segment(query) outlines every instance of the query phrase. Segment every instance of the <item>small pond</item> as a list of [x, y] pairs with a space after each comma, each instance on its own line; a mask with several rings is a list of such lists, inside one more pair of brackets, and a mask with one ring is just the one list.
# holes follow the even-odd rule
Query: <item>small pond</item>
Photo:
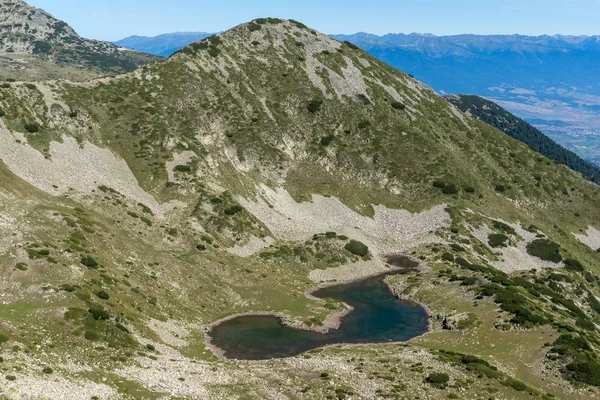
[[212, 344], [222, 350], [223, 356], [230, 359], [259, 360], [294, 356], [312, 349], [334, 344], [353, 344], [399, 342], [406, 341], [427, 332], [429, 325], [429, 315], [423, 307], [410, 301], [401, 300], [394, 296], [384, 281], [385, 277], [399, 272], [395, 271], [358, 281], [324, 288], [314, 291], [312, 295], [321, 298], [333, 298], [352, 305], [354, 309], [342, 318], [339, 328], [331, 330], [326, 334], [292, 328], [283, 324], [279, 317], [267, 315], [257, 315], [239, 316], [216, 325], [209, 332]]

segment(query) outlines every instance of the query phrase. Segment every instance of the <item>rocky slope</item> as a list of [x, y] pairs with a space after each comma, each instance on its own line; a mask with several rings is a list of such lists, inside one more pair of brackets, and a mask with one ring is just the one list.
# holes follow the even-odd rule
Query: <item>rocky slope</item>
[[[30, 6], [22, 0], [13, 0], [0, 2], [0, 63], [5, 78], [59, 78], [84, 77], [96, 74], [118, 73], [132, 70], [149, 62], [155, 61], [160, 58], [148, 54], [121, 49], [107, 42], [83, 39], [67, 24], [44, 11]], [[42, 67], [48, 69], [46, 75], [41, 71]]]
[[[599, 188], [565, 166], [555, 163], [494, 128], [461, 112], [426, 86], [347, 43], [340, 43], [295, 21], [258, 19], [185, 48], [163, 62], [150, 64], [124, 75], [78, 83], [64, 81], [8, 84], [0, 88], [0, 257], [2, 301], [0, 327], [7, 391], [58, 398], [321, 398], [487, 397], [509, 398], [597, 396], [599, 336], [593, 323], [600, 321], [599, 253], [594, 249], [600, 227]], [[433, 313], [433, 332], [405, 344], [334, 346], [287, 359], [262, 362], [236, 362], [217, 359], [205, 345], [205, 328], [218, 319], [240, 312], [272, 311], [303, 327], [316, 327], [340, 306], [307, 298], [304, 292], [322, 282], [353, 279], [388, 270], [382, 256], [399, 252], [423, 260], [429, 268], [388, 278], [394, 293], [426, 303]], [[367, 244], [370, 254], [362, 258], [345, 249], [349, 239]]]

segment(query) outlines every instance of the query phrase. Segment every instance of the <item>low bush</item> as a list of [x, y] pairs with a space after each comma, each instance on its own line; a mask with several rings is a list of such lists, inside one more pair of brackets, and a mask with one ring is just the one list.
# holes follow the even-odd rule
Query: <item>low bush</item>
[[578, 261], [574, 259], [569, 258], [564, 260], [565, 267], [567, 270], [579, 272], [583, 272], [584, 270], [582, 264]]
[[94, 258], [90, 256], [84, 256], [80, 261], [81, 264], [87, 267], [92, 269], [96, 269], [98, 268], [98, 264]]
[[371, 125], [370, 121], [364, 120], [358, 124], [358, 128], [361, 130], [363, 130], [371, 126]]
[[323, 100], [319, 98], [314, 98], [308, 103], [307, 108], [307, 110], [312, 113], [315, 113], [319, 111], [323, 103]]
[[102, 290], [101, 290], [96, 293], [96, 295], [101, 299], [106, 300], [110, 299], [110, 296], [106, 291]]
[[510, 226], [500, 221], [494, 221], [493, 223], [493, 227], [502, 232], [509, 234], [516, 234], [516, 231]]
[[573, 362], [567, 365], [567, 370], [569, 371], [571, 379], [576, 381], [581, 382], [595, 386], [600, 386], [600, 363], [594, 360], [591, 360], [583, 362]]
[[448, 374], [444, 373], [431, 373], [426, 379], [427, 382], [437, 387], [444, 388], [450, 379]]
[[320, 144], [325, 147], [332, 143], [334, 139], [334, 136], [332, 135], [327, 135], [329, 136], [322, 137], [320, 141]]
[[352, 43], [348, 41], [346, 41], [342, 42], [348, 47], [352, 49], [358, 50], [359, 48], [359, 47]]
[[503, 234], [491, 233], [493, 234], [489, 234], [488, 239], [488, 243], [491, 247], [496, 248], [503, 247], [507, 247], [507, 243], [509, 239], [509, 237]]
[[26, 123], [24, 127], [27, 132], [31, 133], [35, 133], [39, 132], [40, 128], [40, 126], [36, 123]]
[[260, 24], [255, 23], [251, 23], [249, 24], [248, 25], [248, 30], [249, 28], [250, 32], [254, 32], [259, 30], [263, 28], [262, 27]]
[[442, 189], [446, 186], [446, 183], [444, 181], [440, 180], [436, 180], [432, 182], [433, 187], [434, 187]]
[[244, 210], [242, 206], [238, 205], [234, 205], [224, 210], [224, 213], [228, 215], [232, 216]]
[[558, 263], [562, 261], [562, 257], [560, 254], [560, 247], [558, 244], [547, 239], [536, 239], [528, 244], [526, 248], [528, 254], [549, 262]]
[[369, 252], [368, 246], [360, 242], [355, 240], [352, 240], [346, 244], [345, 249], [349, 251], [351, 253], [358, 256], [363, 257], [367, 256]]
[[395, 101], [391, 103], [391, 105], [394, 109], [399, 110], [405, 110], [406, 108], [406, 107], [403, 103], [396, 101]]
[[174, 167], [174, 170], [178, 172], [182, 172], [187, 173], [192, 171], [192, 170], [191, 166], [187, 165], [178, 165]]
[[442, 190], [442, 193], [445, 194], [450, 195], [458, 193], [458, 190], [455, 184], [451, 183], [446, 185], [445, 186]]
[[6, 334], [2, 332], [0, 332], [0, 344], [7, 342], [9, 340], [9, 336]]
[[501, 193], [506, 191], [506, 187], [503, 185], [499, 184], [495, 186], [495, 191]]
[[100, 337], [99, 333], [93, 330], [86, 330], [84, 336], [87, 340], [93, 341], [97, 341], [101, 338]]

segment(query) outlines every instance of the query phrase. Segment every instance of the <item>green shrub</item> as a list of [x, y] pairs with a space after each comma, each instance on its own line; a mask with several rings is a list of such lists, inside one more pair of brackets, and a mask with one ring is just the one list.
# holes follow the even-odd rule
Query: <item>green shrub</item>
[[38, 87], [34, 84], [32, 83], [28, 83], [24, 85], [28, 88], [28, 89], [33, 90], [37, 88]]
[[106, 320], [110, 319], [111, 316], [109, 312], [104, 308], [101, 305], [92, 303], [87, 311], [92, 314], [92, 317], [96, 320]]
[[359, 47], [352, 43], [348, 41], [346, 41], [342, 42], [348, 47], [352, 49], [358, 50], [359, 48]]
[[495, 191], [500, 193], [505, 192], [506, 188], [504, 185], [499, 184], [495, 186]]
[[106, 300], [110, 299], [110, 296], [106, 291], [102, 290], [101, 290], [96, 293], [96, 295], [101, 299]]
[[587, 330], [594, 331], [596, 328], [595, 324], [591, 321], [587, 319], [581, 319], [581, 318], [576, 320], [576, 325], [581, 328]]
[[145, 348], [151, 351], [155, 351], [155, 346], [151, 344], [148, 344], [144, 347], [147, 347]]
[[249, 23], [248, 26], [248, 30], [249, 28], [250, 32], [254, 32], [259, 30], [263, 28], [262, 27], [260, 24], [254, 23]]
[[76, 111], [71, 111], [69, 115], [70, 118], [76, 118], [78, 116], [78, 112]]
[[21, 270], [19, 271], [24, 271], [28, 270], [28, 267], [26, 263], [20, 262], [16, 264], [16, 269]]
[[500, 221], [494, 221], [492, 226], [502, 232], [509, 234], [516, 234], [516, 231], [510, 226]]
[[558, 244], [547, 239], [536, 239], [527, 245], [527, 252], [531, 255], [539, 258], [545, 261], [549, 261], [555, 263], [562, 261], [562, 257], [560, 254], [560, 247]]
[[36, 123], [26, 123], [24, 127], [27, 132], [31, 133], [35, 133], [39, 132], [40, 128], [40, 126]]
[[445, 386], [449, 381], [450, 379], [447, 373], [431, 373], [426, 379], [427, 382], [433, 384], [434, 386], [441, 387], [445, 387]]
[[528, 386], [524, 383], [520, 381], [513, 378], [508, 378], [507, 380], [507, 384], [515, 390], [518, 391], [523, 391], [530, 390]]
[[0, 332], [0, 344], [7, 342], [9, 340], [9, 336], [6, 334], [2, 332]]
[[174, 167], [174, 170], [178, 172], [182, 172], [187, 173], [192, 171], [192, 170], [191, 166], [187, 165], [178, 165]]
[[432, 182], [433, 187], [434, 187], [442, 189], [445, 188], [446, 184], [444, 181], [440, 180], [436, 180]]
[[53, 369], [50, 367], [46, 367], [41, 371], [46, 374], [51, 374], [53, 373]]
[[370, 121], [364, 120], [360, 122], [359, 121], [358, 128], [361, 130], [363, 130], [371, 126], [371, 125]]
[[99, 333], [93, 330], [86, 330], [84, 336], [87, 340], [94, 341], [96, 341], [100, 339], [100, 337]]
[[325, 147], [332, 143], [334, 139], [334, 136], [332, 135], [327, 135], [329, 136], [322, 137], [320, 141], [320, 144]]
[[507, 247], [507, 243], [509, 239], [509, 237], [503, 234], [499, 234], [493, 233], [488, 236], [488, 242], [490, 246], [494, 248], [503, 247]]
[[591, 360], [590, 361], [580, 362], [573, 362], [567, 365], [567, 370], [569, 371], [571, 379], [580, 382], [586, 383], [595, 386], [600, 386], [600, 365], [597, 361]]
[[309, 102], [307, 106], [307, 110], [312, 113], [315, 113], [319, 111], [323, 103], [323, 100], [319, 98], [314, 98]]
[[568, 258], [570, 259], [565, 259], [564, 262], [566, 269], [569, 270], [579, 272], [583, 272], [584, 270], [582, 264], [578, 261], [574, 259]]
[[363, 257], [367, 256], [369, 252], [368, 246], [360, 242], [355, 240], [351, 240], [350, 242], [346, 244], [345, 249], [349, 251], [351, 253], [358, 256]]
[[197, 250], [200, 251], [204, 251], [208, 248], [206, 246], [202, 244], [198, 244], [196, 247]]
[[238, 205], [234, 205], [224, 210], [225, 214], [232, 216], [244, 210], [242, 206]]
[[10, 381], [14, 381], [16, 380], [16, 376], [12, 375], [7, 375], [5, 376], [6, 380]]
[[442, 190], [442, 193], [445, 194], [450, 195], [458, 193], [458, 190], [455, 184], [451, 183], [446, 185], [445, 186]]
[[220, 53], [220, 50], [218, 48], [211, 46], [207, 51], [209, 55], [213, 57], [217, 57]]
[[89, 256], [84, 256], [80, 261], [81, 264], [89, 268], [93, 269], [97, 269], [99, 264], [96, 261], [93, 257]]
[[463, 190], [468, 193], [473, 193], [475, 192], [475, 188], [471, 186], [467, 186], [463, 187]]
[[399, 110], [405, 110], [406, 108], [406, 107], [403, 103], [396, 101], [395, 101], [391, 103], [391, 105], [394, 109]]
[[6, 112], [4, 110], [0, 109], [0, 117], [4, 117], [6, 114]]

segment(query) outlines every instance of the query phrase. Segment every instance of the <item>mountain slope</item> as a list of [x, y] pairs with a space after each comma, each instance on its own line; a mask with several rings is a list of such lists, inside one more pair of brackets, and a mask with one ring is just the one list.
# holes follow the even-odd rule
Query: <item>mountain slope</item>
[[[160, 59], [148, 54], [120, 49], [110, 43], [85, 39], [81, 38], [71, 27], [42, 10], [31, 7], [22, 0], [4, 1], [0, 5], [0, 63], [4, 76], [24, 80], [28, 78], [49, 78], [79, 76], [86, 76], [85, 72], [90, 71], [87, 75], [117, 73], [133, 70], [137, 67]], [[82, 73], [76, 69], [86, 69]], [[41, 68], [48, 70], [42, 73]]]
[[126, 48], [160, 56], [167, 57], [184, 47], [192, 43], [203, 39], [212, 35], [204, 32], [178, 32], [176, 33], [164, 34], [152, 37], [138, 36], [131, 36], [118, 41], [113, 44]]
[[[522, 399], [551, 395], [572, 400], [597, 394], [599, 335], [590, 322], [600, 322], [598, 237], [600, 189], [566, 167], [555, 163], [494, 128], [461, 112], [425, 85], [347, 44], [342, 44], [295, 21], [259, 19], [190, 45], [167, 59], [119, 76], [85, 82], [13, 83], [0, 89], [2, 120], [0, 127], [0, 280], [5, 307], [0, 307], [1, 352], [11, 376], [5, 387], [28, 394], [77, 399], [90, 396], [126, 398], [343, 398], [479, 396]], [[206, 331], [216, 320], [244, 312], [272, 312], [305, 329], [318, 329], [330, 314], [346, 310], [342, 303], [310, 299], [304, 293], [320, 283], [355, 279], [389, 270], [386, 256], [401, 253], [422, 260], [428, 267], [387, 278], [393, 293], [427, 304], [432, 313], [432, 332], [405, 344], [337, 345], [290, 358], [256, 362], [221, 360], [206, 341]], [[352, 239], [365, 243], [370, 253], [362, 257], [346, 249]]]
[[594, 135], [600, 127], [598, 116], [600, 108], [600, 88], [596, 74], [600, 61], [600, 38], [596, 36], [547, 36], [497, 35], [493, 36], [471, 35], [441, 36], [414, 34], [390, 34], [382, 36], [362, 34], [333, 36], [337, 39], [350, 41], [386, 63], [414, 75], [441, 93], [470, 93], [490, 99], [549, 134], [560, 143], [590, 160], [599, 158], [600, 149]]
[[474, 116], [479, 119], [499, 129], [510, 136], [526, 144], [547, 157], [559, 162], [563, 162], [570, 168], [581, 173], [586, 176], [595, 183], [600, 184], [600, 169], [594, 165], [582, 159], [572, 152], [566, 149], [526, 122], [510, 113], [494, 103], [478, 96], [466, 95], [450, 95], [445, 97], [448, 101], [464, 112]]

